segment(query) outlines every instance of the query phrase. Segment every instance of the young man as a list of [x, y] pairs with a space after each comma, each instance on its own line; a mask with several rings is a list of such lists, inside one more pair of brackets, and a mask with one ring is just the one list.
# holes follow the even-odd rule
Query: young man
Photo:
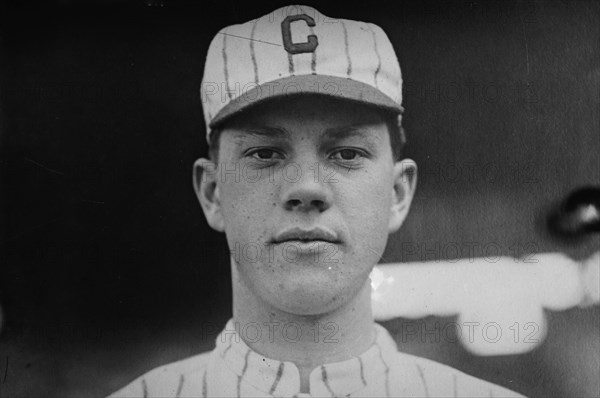
[[409, 159], [399, 160], [403, 137], [400, 125], [402, 81], [398, 61], [386, 34], [374, 24], [325, 17], [310, 6], [294, 6], [280, 9], [257, 20], [225, 28], [216, 35], [209, 48], [201, 91], [211, 158], [198, 160], [194, 166], [194, 187], [210, 227], [225, 234], [231, 251], [234, 315], [218, 338], [214, 351], [161, 367], [145, 374], [112, 396], [118, 397], [145, 396], [175, 397], [192, 396], [271, 396], [276, 397], [325, 396], [518, 396], [513, 392], [472, 377], [444, 365], [401, 353], [387, 331], [373, 322], [369, 274], [384, 251], [389, 234], [399, 229], [406, 217], [416, 186], [416, 165]]

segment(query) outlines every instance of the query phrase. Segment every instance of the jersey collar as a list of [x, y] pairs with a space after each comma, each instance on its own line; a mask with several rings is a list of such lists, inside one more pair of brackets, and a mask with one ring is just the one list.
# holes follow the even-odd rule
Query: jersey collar
[[[220, 362], [237, 375], [239, 384], [248, 383], [267, 395], [287, 397], [300, 396], [300, 379], [298, 369], [294, 363], [267, 358], [254, 351], [242, 340], [231, 319], [217, 338], [215, 350], [213, 354], [215, 360]], [[344, 396], [358, 392], [367, 386], [379, 383], [388, 382], [389, 365], [392, 361], [391, 355], [397, 352], [397, 347], [394, 341], [387, 331], [381, 325], [373, 324], [376, 331], [376, 339], [372, 346], [360, 355], [341, 362], [326, 363], [314, 369], [310, 375], [310, 396]]]

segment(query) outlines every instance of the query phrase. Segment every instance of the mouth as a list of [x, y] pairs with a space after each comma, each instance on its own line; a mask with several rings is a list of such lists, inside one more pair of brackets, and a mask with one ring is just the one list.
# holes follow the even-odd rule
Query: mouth
[[277, 243], [292, 242], [306, 243], [321, 242], [335, 244], [341, 243], [341, 241], [336, 233], [326, 228], [318, 227], [309, 229], [305, 229], [294, 227], [282, 231], [276, 234], [271, 243], [279, 244]]

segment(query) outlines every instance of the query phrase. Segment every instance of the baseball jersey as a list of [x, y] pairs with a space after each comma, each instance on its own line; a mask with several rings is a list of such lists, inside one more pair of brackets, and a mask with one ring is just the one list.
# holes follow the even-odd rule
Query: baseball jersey
[[448, 366], [426, 359], [398, 352], [396, 344], [388, 332], [380, 325], [374, 324], [377, 336], [373, 345], [361, 355], [344, 361], [324, 364], [314, 369], [310, 375], [310, 393], [300, 393], [300, 378], [298, 369], [293, 363], [279, 361], [262, 356], [247, 346], [236, 331], [232, 319], [216, 339], [216, 348], [212, 351], [153, 369], [109, 397], [309, 397], [521, 397], [518, 393], [468, 375]]

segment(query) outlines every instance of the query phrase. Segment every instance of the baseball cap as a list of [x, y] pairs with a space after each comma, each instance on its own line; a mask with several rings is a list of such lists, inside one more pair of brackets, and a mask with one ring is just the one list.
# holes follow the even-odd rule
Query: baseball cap
[[383, 30], [375, 24], [343, 19], [334, 19], [322, 14], [314, 8], [302, 5], [294, 5], [280, 8], [257, 19], [223, 28], [214, 37], [209, 47], [201, 87], [201, 96], [208, 140], [213, 129], [217, 128], [225, 121], [249, 107], [270, 99], [299, 94], [317, 94], [359, 102], [402, 115], [402, 81], [399, 63], [391, 43]]

